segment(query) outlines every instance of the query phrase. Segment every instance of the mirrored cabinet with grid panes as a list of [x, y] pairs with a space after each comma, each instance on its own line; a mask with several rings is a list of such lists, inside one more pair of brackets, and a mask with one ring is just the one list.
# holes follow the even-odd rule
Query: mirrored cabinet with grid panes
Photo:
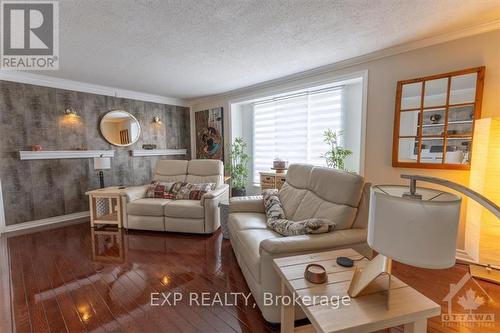
[[459, 71], [414, 79], [401, 81], [397, 83], [393, 147], [393, 155], [392, 166], [399, 167], [454, 169], [469, 169], [474, 126], [474, 121], [480, 117], [485, 67], [478, 67]]

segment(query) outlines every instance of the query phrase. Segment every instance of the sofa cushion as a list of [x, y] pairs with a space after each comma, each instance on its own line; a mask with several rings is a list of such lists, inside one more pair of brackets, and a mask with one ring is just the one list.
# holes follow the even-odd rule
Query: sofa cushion
[[305, 189], [309, 183], [309, 179], [313, 166], [306, 164], [291, 164], [288, 169], [286, 177], [286, 181], [295, 187]]
[[171, 182], [165, 182], [153, 181], [149, 186], [147, 191], [146, 194], [146, 198], [156, 198], [171, 199], [175, 199], [175, 195], [172, 194], [171, 191], [172, 188], [175, 183]]
[[335, 230], [347, 229], [351, 227], [356, 215], [357, 209], [347, 205], [333, 203], [322, 199], [312, 192], [308, 191], [299, 205], [291, 219], [295, 221], [298, 221], [313, 217], [316, 218], [325, 219], [335, 222]]
[[218, 187], [223, 184], [223, 173], [224, 173], [222, 161], [219, 160], [201, 159], [189, 161], [187, 171], [186, 182], [195, 184], [200, 183], [215, 183], [217, 188]]
[[252, 212], [240, 212], [236, 213], [232, 213], [229, 215], [228, 222], [229, 226], [232, 230], [237, 231], [249, 229], [267, 229], [266, 220], [265, 214]]
[[186, 177], [188, 162], [187, 160], [159, 160], [156, 165], [155, 174], [153, 180], [159, 181], [170, 182], [186, 182]]
[[[328, 219], [320, 219], [316, 217], [307, 217], [299, 221], [295, 221], [287, 219], [284, 212], [276, 189], [270, 189], [263, 192], [263, 197], [266, 213], [268, 227], [280, 234], [284, 236], [292, 236], [304, 234], [312, 234], [325, 233], [333, 231], [336, 223]], [[313, 206], [313, 212], [308, 214], [310, 216], [314, 216], [314, 210], [318, 209]], [[318, 208], [321, 204], [322, 200], [316, 200], [318, 202]], [[305, 201], [305, 198], [301, 204]], [[310, 194], [309, 192], [306, 196]]]
[[272, 231], [268, 229], [248, 229], [246, 230], [242, 230], [235, 233], [239, 243], [238, 247], [240, 252], [239, 254], [241, 258], [245, 263], [249, 269], [255, 280], [260, 281], [260, 243], [264, 240], [278, 237], [283, 238], [279, 234]]
[[215, 189], [215, 183], [200, 183], [196, 184], [186, 183], [182, 183], [175, 195], [175, 200], [201, 200], [202, 196], [207, 193]]
[[309, 182], [307, 188], [318, 196], [327, 201], [339, 204], [348, 205], [352, 207], [358, 207], [364, 185], [364, 181], [363, 177], [353, 173], [346, 172], [324, 167], [314, 167], [311, 172]]
[[131, 215], [144, 216], [164, 216], [164, 206], [173, 200], [168, 199], [148, 198], [142, 198], [144, 199], [139, 199], [131, 202], [127, 204], [127, 213]]
[[282, 203], [283, 209], [287, 218], [292, 219], [299, 205], [306, 194], [308, 190], [297, 188], [287, 182], [285, 182], [279, 192], [279, 198]]
[[164, 207], [164, 215], [169, 217], [192, 218], [204, 218], [204, 208], [199, 201], [191, 200], [174, 200], [176, 201], [171, 201], [167, 203]]
[[340, 171], [335, 169], [298, 164], [293, 164], [288, 171], [285, 183], [280, 190], [279, 196], [282, 203], [286, 218], [294, 221], [298, 221], [310, 218], [315, 218], [326, 219], [335, 222], [337, 230], [351, 228], [355, 220], [364, 186], [364, 181], [362, 177], [356, 174]]

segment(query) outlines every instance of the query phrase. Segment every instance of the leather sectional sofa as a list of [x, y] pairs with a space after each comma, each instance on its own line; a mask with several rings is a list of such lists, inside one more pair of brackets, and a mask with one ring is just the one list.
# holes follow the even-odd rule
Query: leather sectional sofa
[[[231, 243], [241, 269], [249, 287], [265, 319], [269, 322], [276, 323], [280, 322], [280, 306], [264, 306], [263, 297], [265, 292], [281, 295], [281, 283], [273, 265], [273, 258], [344, 248], [352, 248], [371, 258], [371, 250], [367, 243], [368, 202], [370, 185], [364, 183], [362, 176], [332, 169], [300, 164], [290, 165], [286, 178], [286, 182], [280, 190], [279, 195], [287, 218], [297, 221], [312, 217], [318, 217], [330, 219], [336, 223], [335, 232], [284, 237], [268, 228], [267, 229], [262, 196], [231, 198], [230, 204], [229, 227]], [[296, 319], [305, 318], [304, 314], [297, 306], [296, 311]]]
[[218, 160], [198, 160], [162, 160], [158, 161], [154, 175], [153, 180], [168, 182], [186, 182], [194, 184], [203, 183], [216, 183], [216, 189], [204, 194], [201, 200], [177, 200], [153, 198], [146, 198], [146, 193], [149, 185], [138, 186], [127, 188], [123, 192], [126, 196], [126, 212], [123, 223], [125, 228], [148, 230], [207, 234], [212, 233], [220, 227], [220, 217], [219, 202], [228, 203], [229, 195], [229, 186], [223, 182], [223, 163]]

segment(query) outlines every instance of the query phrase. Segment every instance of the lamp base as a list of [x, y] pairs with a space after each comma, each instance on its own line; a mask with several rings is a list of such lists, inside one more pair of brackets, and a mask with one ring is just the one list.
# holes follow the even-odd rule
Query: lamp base
[[372, 282], [378, 277], [383, 274], [389, 274], [389, 282], [390, 284], [390, 279], [392, 267], [392, 259], [383, 255], [379, 254], [372, 260], [363, 268], [356, 267], [350, 285], [348, 289], [348, 295], [351, 297], [355, 297], [359, 296], [364, 289]]
[[493, 268], [489, 265], [485, 267], [484, 266], [476, 265], [471, 265], [469, 266], [470, 270], [470, 274], [475, 278], [483, 280], [497, 284], [500, 284], [500, 270]]
[[101, 189], [105, 188], [104, 179], [104, 175], [103, 171], [99, 171], [100, 187]]

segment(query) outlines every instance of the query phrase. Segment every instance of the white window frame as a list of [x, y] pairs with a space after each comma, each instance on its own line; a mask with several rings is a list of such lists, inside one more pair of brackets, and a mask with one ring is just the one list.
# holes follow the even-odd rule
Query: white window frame
[[[227, 124], [232, 124], [232, 112], [239, 112], [239, 104], [248, 104], [272, 95], [287, 94], [299, 90], [330, 84], [340, 84], [345, 81], [362, 78], [362, 102], [360, 152], [359, 173], [362, 177], [365, 173], [366, 128], [368, 85], [369, 73], [367, 69], [362, 70], [346, 74], [338, 75], [331, 71], [319, 72], [315, 76], [307, 75], [295, 75], [291, 77], [275, 80], [272, 85], [266, 84], [261, 86], [257, 86], [247, 90], [239, 90], [227, 96], [227, 103], [229, 107], [229, 111], [227, 114], [228, 119]], [[226, 148], [238, 135], [234, 134], [229, 127], [226, 138]], [[192, 127], [194, 127], [194, 122], [192, 119]], [[251, 180], [249, 184], [254, 184]]]

